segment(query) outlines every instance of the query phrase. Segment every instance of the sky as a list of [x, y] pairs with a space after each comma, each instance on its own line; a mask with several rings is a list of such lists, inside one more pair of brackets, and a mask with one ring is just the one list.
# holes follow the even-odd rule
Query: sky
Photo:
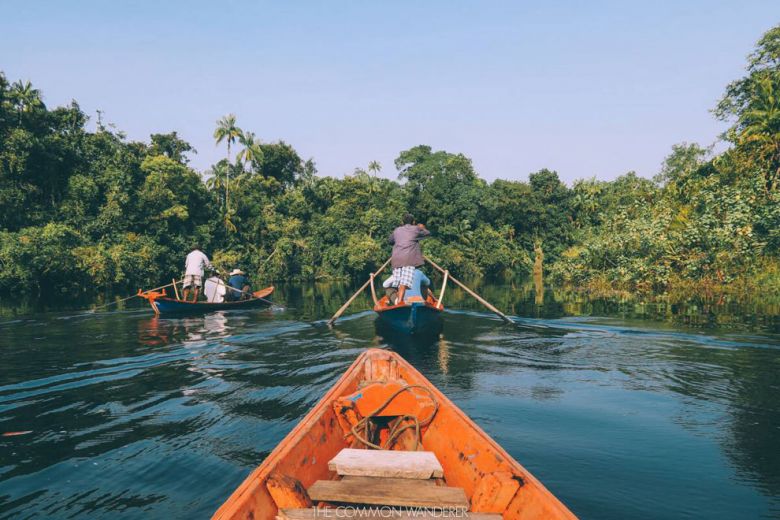
[[238, 2], [234, 1], [0, 1], [0, 68], [10, 80], [30, 80], [51, 107], [75, 101], [95, 120], [96, 109], [130, 139], [148, 141], [150, 134], [176, 131], [198, 150], [190, 163], [201, 172], [225, 155], [224, 145], [216, 147], [212, 135], [218, 118], [234, 112], [242, 129], [255, 132], [263, 142], [288, 141], [304, 159], [314, 158], [320, 175], [342, 176], [377, 159], [385, 177], [397, 177], [393, 161], [401, 151], [420, 144], [468, 156], [483, 179], [527, 180], [528, 174], [543, 168], [555, 169], [566, 183], [581, 178], [611, 179], [632, 170], [643, 176], [653, 177], [675, 143], [716, 144], [726, 125], [710, 113], [729, 82], [743, 76], [747, 56], [763, 33], [780, 22], [780, 4], [777, 0], [579, 1], [419, 0]]

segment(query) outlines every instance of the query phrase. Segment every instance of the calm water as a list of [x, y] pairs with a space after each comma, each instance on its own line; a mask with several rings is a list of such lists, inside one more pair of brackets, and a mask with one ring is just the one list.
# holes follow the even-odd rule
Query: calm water
[[530, 294], [502, 286], [485, 289], [501, 307], [517, 314], [517, 327], [507, 327], [453, 293], [452, 305], [462, 310], [447, 312], [441, 337], [423, 344], [376, 336], [373, 314], [359, 310], [331, 331], [321, 323], [345, 299], [347, 288], [288, 287], [278, 295], [275, 309], [178, 319], [155, 319], [142, 307], [95, 314], [67, 311], [21, 314], [6, 310], [0, 319], [0, 433], [31, 430], [30, 434], [0, 438], [0, 518], [48, 517], [207, 518], [325, 392], [364, 348], [375, 346], [398, 350], [583, 519], [780, 518], [780, 335], [776, 308], [701, 304], [651, 306], [613, 302], [566, 301], [555, 293], [536, 303]]

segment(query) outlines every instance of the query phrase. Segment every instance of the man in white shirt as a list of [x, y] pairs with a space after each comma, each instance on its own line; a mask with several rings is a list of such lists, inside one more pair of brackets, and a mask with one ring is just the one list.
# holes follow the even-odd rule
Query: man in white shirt
[[185, 301], [189, 300], [190, 290], [194, 295], [192, 301], [194, 302], [198, 300], [199, 292], [201, 287], [204, 274], [204, 268], [213, 269], [208, 257], [196, 246], [186, 257], [185, 268], [185, 274], [183, 282], [183, 296]]

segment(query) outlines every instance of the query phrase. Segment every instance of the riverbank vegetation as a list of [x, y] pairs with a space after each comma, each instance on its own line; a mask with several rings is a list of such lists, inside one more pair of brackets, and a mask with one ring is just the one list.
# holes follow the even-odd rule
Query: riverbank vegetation
[[0, 293], [70, 294], [106, 290], [127, 291], [157, 285], [181, 274], [184, 255], [198, 242], [223, 269], [239, 266], [261, 280], [321, 280], [364, 276], [390, 254], [386, 237], [408, 208], [433, 231], [433, 238], [426, 242], [426, 253], [463, 277], [530, 277], [536, 256], [543, 254], [545, 275], [558, 283], [597, 291], [750, 290], [780, 291], [780, 27], [768, 31], [749, 58], [746, 76], [730, 84], [713, 113], [732, 125], [723, 137], [729, 148], [718, 154], [697, 144], [676, 144], [653, 180], [628, 173], [612, 181], [581, 180], [568, 187], [549, 169], [531, 173], [528, 181], [481, 180], [468, 157], [422, 145], [400, 152], [394, 164], [399, 173], [397, 182], [380, 176], [384, 165], [373, 162], [342, 177], [320, 176], [312, 159], [304, 160], [289, 143], [262, 143], [231, 114], [217, 122], [214, 143], [225, 146], [226, 157], [203, 173], [190, 168], [188, 156], [196, 151], [175, 133], [153, 134], [148, 143], [132, 141], [98, 119], [94, 132], [87, 128], [88, 118], [75, 101], [66, 107], [47, 108], [40, 93], [28, 82], [10, 82], [0, 73]]

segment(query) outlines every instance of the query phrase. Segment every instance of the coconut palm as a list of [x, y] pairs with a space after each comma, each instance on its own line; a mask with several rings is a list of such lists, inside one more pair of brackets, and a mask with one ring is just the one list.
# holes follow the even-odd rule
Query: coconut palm
[[382, 168], [381, 164], [377, 161], [371, 161], [368, 165], [367, 170], [373, 173], [373, 174], [375, 178], [378, 174], [382, 169]]
[[237, 155], [237, 161], [241, 162], [245, 164], [249, 163], [254, 164], [259, 163], [263, 157], [263, 152], [260, 146], [260, 143], [253, 132], [244, 132], [239, 136], [239, 140], [243, 147], [243, 148]]
[[[227, 184], [229, 177], [229, 163], [223, 160], [212, 167], [211, 176], [206, 181], [206, 187], [217, 192], [217, 193], [221, 192], [226, 193], [228, 188]], [[224, 207], [224, 197], [220, 195], [220, 207]]]
[[373, 173], [373, 179], [369, 179], [370, 186], [369, 191], [371, 195], [373, 195], [374, 187], [375, 182], [377, 178], [378, 172], [380, 172], [382, 168], [380, 163], [377, 161], [371, 161], [368, 165], [367, 170]]
[[740, 142], [756, 146], [770, 157], [774, 171], [767, 172], [767, 190], [771, 191], [777, 188], [778, 175], [780, 177], [780, 82], [776, 79], [768, 76], [759, 79], [747, 109], [742, 114], [739, 122], [741, 127]]
[[[229, 114], [217, 121], [217, 127], [214, 132], [214, 136], [217, 146], [224, 140], [227, 144], [227, 156], [228, 164], [230, 161], [230, 153], [231, 145], [235, 143], [237, 139], [241, 137], [243, 133], [240, 128], [236, 126], [236, 116], [233, 114]], [[225, 184], [225, 206], [227, 210], [229, 207], [229, 176]]]
[[42, 106], [41, 94], [40, 90], [33, 88], [31, 82], [16, 81], [12, 85], [10, 91], [10, 98], [18, 111], [19, 117], [19, 122], [21, 123], [23, 113], [29, 112], [33, 109]]

